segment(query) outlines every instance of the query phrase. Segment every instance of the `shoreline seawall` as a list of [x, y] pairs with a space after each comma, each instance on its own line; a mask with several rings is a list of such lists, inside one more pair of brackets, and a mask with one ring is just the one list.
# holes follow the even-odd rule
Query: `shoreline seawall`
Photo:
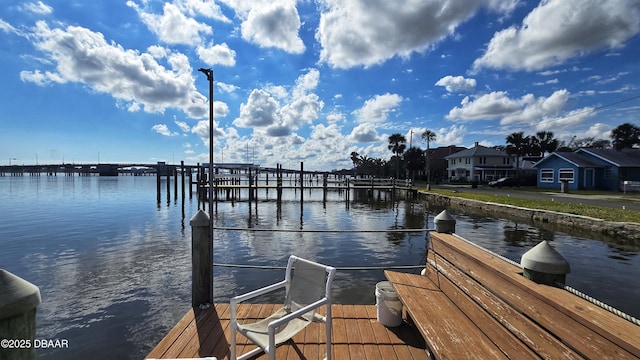
[[424, 197], [430, 205], [467, 211], [495, 215], [503, 215], [529, 221], [536, 225], [549, 224], [556, 228], [589, 233], [591, 236], [599, 234], [607, 238], [607, 241], [622, 245], [640, 246], [640, 224], [634, 223], [608, 221], [585, 216], [550, 211], [525, 208], [515, 206], [455, 197], [419, 191], [420, 196]]

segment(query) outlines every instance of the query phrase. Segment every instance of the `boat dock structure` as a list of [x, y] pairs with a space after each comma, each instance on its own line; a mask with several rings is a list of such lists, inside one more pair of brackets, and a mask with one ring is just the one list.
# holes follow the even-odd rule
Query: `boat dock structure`
[[[425, 343], [418, 331], [410, 326], [387, 328], [376, 320], [377, 314], [375, 305], [333, 305], [332, 345], [332, 359], [399, 359], [430, 359], [425, 349]], [[230, 350], [230, 304], [217, 304], [206, 309], [192, 308], [155, 347], [147, 356], [147, 359], [216, 357], [218, 359], [228, 359]], [[320, 323], [313, 323], [295, 336], [289, 341], [277, 347], [276, 359], [324, 359], [325, 338], [324, 325]], [[272, 304], [243, 304], [238, 309], [238, 317], [248, 321], [254, 321], [272, 313], [278, 305]], [[246, 352], [245, 347], [250, 348], [255, 347], [242, 336], [238, 336], [238, 353]], [[267, 359], [264, 353], [256, 359]]]
[[321, 190], [325, 198], [329, 191], [345, 192], [345, 200], [349, 202], [351, 190], [383, 191], [393, 195], [398, 191], [407, 191], [416, 196], [417, 192], [407, 181], [388, 178], [364, 177], [355, 178], [342, 172], [312, 171], [304, 170], [304, 162], [300, 163], [300, 169], [285, 169], [280, 163], [274, 168], [261, 166], [250, 163], [213, 163], [213, 178], [209, 178], [209, 163], [186, 165], [183, 160], [178, 164], [168, 164], [161, 162], [154, 164], [70, 164], [48, 165], [22, 165], [0, 166], [0, 176], [22, 177], [26, 175], [36, 177], [62, 174], [66, 177], [109, 176], [156, 176], [156, 197], [159, 204], [162, 200], [164, 191], [167, 202], [178, 199], [193, 198], [195, 192], [199, 202], [208, 203], [209, 187], [213, 185], [212, 197], [214, 202], [223, 201], [239, 202], [244, 201], [258, 201], [260, 196], [267, 196], [270, 190], [277, 195], [277, 199], [281, 199], [283, 190], [303, 191], [308, 190]]
[[[434, 221], [436, 229], [430, 230], [427, 259], [421, 274], [410, 273], [405, 270], [385, 270], [385, 276], [402, 308], [398, 315], [399, 325], [381, 316], [381, 302], [376, 305], [332, 304], [331, 359], [619, 359], [640, 359], [640, 322], [564, 285], [565, 274], [571, 270], [569, 264], [545, 240], [524, 254], [520, 265], [455, 235], [455, 220], [444, 210]], [[182, 318], [147, 355], [147, 359], [214, 357], [218, 359], [229, 359], [231, 339], [231, 312], [229, 303], [210, 304], [213, 300], [211, 285], [202, 279], [201, 265], [194, 262], [194, 285], [203, 284], [210, 287], [192, 296], [192, 308]], [[323, 323], [315, 322], [277, 348], [275, 359], [321, 359], [325, 357], [325, 332]], [[238, 305], [236, 314], [240, 322], [252, 322], [266, 317], [283, 304], [250, 303]], [[237, 335], [237, 351], [241, 354], [254, 347], [245, 336]], [[205, 238], [205, 229], [194, 228], [195, 237]], [[262, 352], [252, 358], [267, 359]], [[207, 217], [201, 211], [194, 219]], [[211, 261], [205, 257], [197, 261]]]

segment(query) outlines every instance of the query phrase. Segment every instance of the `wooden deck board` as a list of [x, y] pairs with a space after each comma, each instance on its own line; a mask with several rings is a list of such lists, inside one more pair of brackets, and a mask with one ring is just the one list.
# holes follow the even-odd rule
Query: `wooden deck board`
[[[415, 328], [405, 323], [397, 328], [388, 328], [377, 322], [375, 305], [333, 305], [332, 359], [429, 359], [422, 339]], [[190, 310], [147, 356], [147, 358], [192, 357], [214, 356], [220, 359], [228, 359], [230, 339], [229, 328], [229, 304], [217, 304], [211, 308], [203, 310]], [[279, 346], [276, 352], [276, 358], [280, 360], [323, 359], [325, 354], [325, 328], [323, 323], [313, 323], [290, 341]], [[255, 317], [274, 309], [273, 304], [242, 304], [238, 310], [238, 317], [243, 319]], [[240, 334], [236, 337], [238, 341], [238, 355], [254, 347]], [[256, 359], [267, 359], [264, 353]]]

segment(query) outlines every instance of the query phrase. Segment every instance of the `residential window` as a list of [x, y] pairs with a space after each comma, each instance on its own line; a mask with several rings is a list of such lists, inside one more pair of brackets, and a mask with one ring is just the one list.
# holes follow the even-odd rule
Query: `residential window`
[[552, 169], [541, 169], [540, 172], [540, 182], [543, 182], [550, 183], [554, 182], [554, 170]]
[[503, 165], [509, 165], [510, 163], [510, 159], [509, 157], [505, 157], [504, 159], [503, 157]]
[[574, 169], [559, 169], [558, 173], [558, 177], [560, 181], [567, 181], [571, 183], [575, 182], [574, 181]]
[[485, 157], [480, 157], [479, 160], [479, 164], [486, 164], [487, 162], [487, 158]]
[[470, 164], [471, 163], [471, 159], [468, 157], [466, 158], [465, 159], [465, 164]]

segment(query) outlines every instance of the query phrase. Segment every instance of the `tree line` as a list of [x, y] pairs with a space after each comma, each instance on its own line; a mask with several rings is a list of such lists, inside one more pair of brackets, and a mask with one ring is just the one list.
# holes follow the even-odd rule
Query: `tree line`
[[[628, 148], [640, 147], [640, 128], [630, 123], [625, 123], [613, 129], [609, 135], [612, 140], [590, 137], [578, 139], [574, 136], [568, 143], [556, 139], [552, 131], [541, 131], [531, 135], [527, 135], [523, 132], [515, 132], [507, 136], [505, 140], [505, 145], [494, 146], [495, 149], [505, 151], [508, 155], [516, 157], [516, 170], [519, 170], [520, 161], [521, 157], [543, 157], [547, 154], [557, 151], [573, 151], [579, 148], [623, 149]], [[389, 161], [378, 158], [370, 158], [352, 151], [350, 158], [353, 164], [353, 176], [362, 175], [381, 177], [413, 178], [422, 171], [426, 180], [431, 181], [429, 161], [430, 151], [430, 143], [436, 140], [436, 133], [427, 129], [421, 134], [421, 138], [426, 141], [427, 145], [425, 151], [412, 145], [408, 150], [406, 137], [399, 133], [391, 134], [388, 139], [388, 148], [393, 154]]]

